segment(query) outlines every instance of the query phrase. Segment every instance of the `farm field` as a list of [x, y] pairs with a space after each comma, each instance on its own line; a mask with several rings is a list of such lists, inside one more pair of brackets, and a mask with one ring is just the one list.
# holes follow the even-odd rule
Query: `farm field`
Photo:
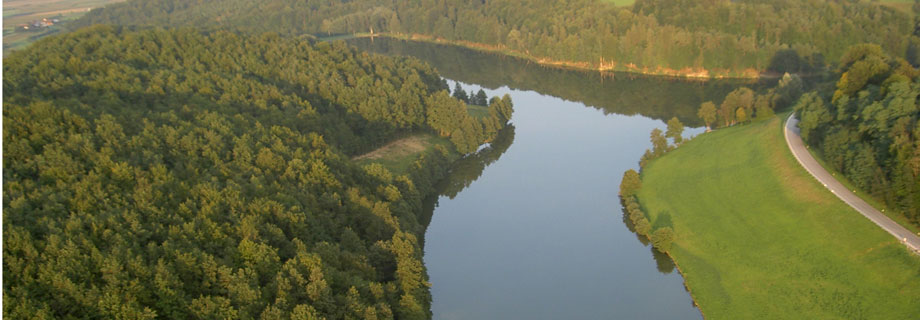
[[[19, 49], [24, 47], [38, 39], [61, 31], [63, 25], [80, 17], [93, 8], [100, 7], [112, 3], [120, 2], [125, 0], [11, 0], [3, 2], [3, 41], [4, 55], [11, 50]], [[41, 19], [59, 19], [58, 23], [53, 26], [46, 27], [36, 31], [17, 30], [17, 26], [43, 20]]]

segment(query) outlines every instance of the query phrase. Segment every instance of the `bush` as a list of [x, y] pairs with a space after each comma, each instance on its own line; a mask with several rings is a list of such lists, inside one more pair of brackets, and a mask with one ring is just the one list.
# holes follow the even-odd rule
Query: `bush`
[[636, 232], [637, 233], [644, 236], [648, 236], [648, 234], [651, 229], [651, 225], [649, 221], [645, 218], [643, 217], [633, 224]]
[[620, 188], [619, 195], [624, 198], [634, 196], [637, 191], [641, 188], [641, 182], [639, 173], [632, 169], [628, 169], [624, 174], [621, 183]]
[[650, 237], [650, 240], [655, 248], [660, 251], [666, 253], [670, 250], [674, 237], [674, 233], [672, 228], [667, 227], [657, 229]]

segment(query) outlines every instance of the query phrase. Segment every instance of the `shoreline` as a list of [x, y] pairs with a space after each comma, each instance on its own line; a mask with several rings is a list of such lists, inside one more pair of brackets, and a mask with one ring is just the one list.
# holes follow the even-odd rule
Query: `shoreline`
[[747, 69], [741, 72], [722, 70], [712, 70], [685, 68], [678, 70], [660, 67], [653, 69], [646, 67], [640, 68], [632, 64], [623, 64], [610, 61], [602, 61], [598, 64], [583, 62], [565, 61], [533, 56], [526, 53], [510, 49], [502, 45], [492, 45], [475, 42], [459, 40], [450, 40], [433, 36], [421, 34], [379, 33], [356, 33], [322, 37], [313, 36], [318, 40], [327, 41], [381, 37], [390, 39], [456, 46], [478, 51], [514, 57], [538, 64], [543, 66], [582, 71], [607, 72], [618, 72], [695, 81], [704, 81], [726, 79], [751, 80], [774, 79], [782, 77], [782, 75], [763, 72], [752, 69]]
[[[793, 315], [806, 318], [850, 317], [875, 311], [894, 319], [916, 312], [916, 308], [903, 304], [905, 297], [915, 295], [917, 286], [904, 284], [905, 279], [915, 274], [916, 258], [897, 241], [859, 214], [838, 214], [853, 209], [827, 191], [805, 171], [788, 165], [798, 165], [793, 154], [773, 153], [773, 157], [761, 158], [756, 155], [787, 148], [781, 127], [787, 114], [781, 113], [774, 119], [699, 136], [695, 144], [681, 146], [682, 152], [664, 156], [645, 166], [642, 171], [641, 187], [635, 196], [650, 220], [660, 219], [669, 212], [674, 218], [675, 240], [666, 255], [670, 257], [683, 278], [686, 289], [704, 317], [743, 318], [766, 314], [778, 317]], [[877, 288], [891, 288], [897, 286], [906, 296], [885, 290], [852, 294], [860, 299], [885, 302], [865, 305], [853, 310], [827, 308], [827, 303], [834, 303], [838, 288], [852, 292]], [[726, 158], [727, 154], [744, 154], [716, 164], [699, 156], [704, 154]], [[744, 191], [760, 201], [756, 208], [749, 206], [749, 199], [739, 199]], [[680, 172], [682, 166], [697, 166], [697, 173]], [[689, 182], [696, 183], [696, 190], [679, 190]], [[711, 179], [700, 180], [700, 175], [709, 175], [714, 172], [722, 172]], [[797, 311], [775, 307], [782, 304], [796, 306]], [[852, 236], [840, 236], [849, 231], [861, 234]], [[723, 172], [727, 164], [737, 171]], [[863, 276], [868, 274], [886, 274], [876, 278]], [[838, 268], [834, 273], [814, 272]], [[787, 293], [781, 297], [771, 295], [777, 292]], [[701, 200], [703, 194], [717, 195]], [[750, 152], [741, 150], [756, 145]], [[776, 196], [762, 196], [769, 191]], [[723, 201], [730, 194], [734, 200]], [[759, 179], [767, 175], [777, 178]], [[826, 223], [831, 216], [835, 223]], [[878, 307], [889, 302], [894, 305]]]
[[[693, 304], [697, 309], [700, 313], [702, 318], [706, 319], [705, 313], [703, 311], [695, 296], [694, 296], [692, 288], [689, 286], [686, 275], [680, 266], [675, 258], [668, 252], [662, 252], [666, 255], [671, 259], [675, 266], [675, 267], [683, 280], [684, 286], [686, 290], [690, 296]], [[653, 247], [655, 251], [658, 249]]]

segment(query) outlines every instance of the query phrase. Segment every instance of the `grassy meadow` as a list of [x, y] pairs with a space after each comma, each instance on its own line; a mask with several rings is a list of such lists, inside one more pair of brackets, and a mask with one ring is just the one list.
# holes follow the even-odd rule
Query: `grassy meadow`
[[811, 177], [795, 160], [784, 141], [781, 116], [767, 121], [719, 130], [702, 135], [647, 165], [642, 172], [642, 189], [637, 194], [654, 227], [671, 226], [677, 235], [670, 253], [683, 273], [686, 283], [704, 315], [710, 319], [918, 319], [920, 315], [920, 258], [908, 252], [897, 240], [843, 203]]
[[912, 8], [914, 1], [912, 0], [881, 0], [879, 3], [882, 5], [888, 6], [902, 11], [906, 13], [913, 14]]
[[600, 1], [612, 3], [617, 6], [629, 6], [634, 4], [635, 2], [635, 0], [602, 0]]
[[920, 234], [920, 227], [910, 222], [904, 214], [896, 209], [892, 209], [886, 206], [878, 200], [874, 198], [866, 192], [860, 189], [844, 175], [834, 169], [823, 160], [823, 155], [810, 147], [809, 152], [825, 170], [835, 176], [838, 181], [868, 204], [880, 211], [886, 216], [908, 230], [914, 233]]
[[396, 140], [371, 152], [354, 158], [353, 160], [362, 165], [373, 163], [379, 163], [395, 174], [402, 174], [407, 173], [409, 167], [423, 153], [432, 151], [436, 145], [440, 145], [451, 150], [450, 143], [447, 139], [428, 133], [421, 133]]
[[470, 104], [467, 105], [467, 110], [469, 114], [475, 117], [480, 118], [488, 117], [489, 115], [488, 106], [482, 106]]

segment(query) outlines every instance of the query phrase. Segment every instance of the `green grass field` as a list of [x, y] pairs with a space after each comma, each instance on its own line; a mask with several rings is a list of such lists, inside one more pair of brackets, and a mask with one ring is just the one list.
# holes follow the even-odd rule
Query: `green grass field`
[[432, 151], [436, 145], [441, 145], [452, 151], [450, 142], [445, 138], [426, 133], [414, 135], [401, 139], [392, 142], [367, 154], [356, 157], [352, 159], [362, 166], [371, 163], [379, 163], [395, 174], [403, 174], [407, 173], [409, 166], [423, 153]]
[[881, 0], [879, 3], [882, 5], [890, 7], [912, 15], [913, 15], [912, 4], [913, 6], [913, 0]]
[[655, 226], [672, 226], [677, 236], [671, 252], [704, 316], [711, 319], [919, 319], [920, 312], [920, 257], [911, 254], [894, 238], [846, 205], [814, 180], [795, 160], [784, 143], [781, 116], [768, 121], [719, 130], [698, 137], [659, 159], [648, 164], [642, 174], [643, 186], [638, 195], [644, 209]]
[[470, 104], [467, 105], [467, 110], [470, 115], [474, 117], [481, 118], [483, 118], [489, 116], [488, 106], [482, 106]]
[[887, 207], [867, 193], [855, 186], [846, 176], [835, 170], [824, 161], [821, 154], [813, 149], [809, 149], [809, 152], [825, 170], [834, 175], [838, 181], [867, 203], [883, 213], [883, 214], [911, 232], [920, 234], [920, 227], [910, 222], [903, 213]]
[[635, 2], [635, 0], [602, 0], [600, 1], [612, 3], [617, 6], [630, 6], [634, 4]]

